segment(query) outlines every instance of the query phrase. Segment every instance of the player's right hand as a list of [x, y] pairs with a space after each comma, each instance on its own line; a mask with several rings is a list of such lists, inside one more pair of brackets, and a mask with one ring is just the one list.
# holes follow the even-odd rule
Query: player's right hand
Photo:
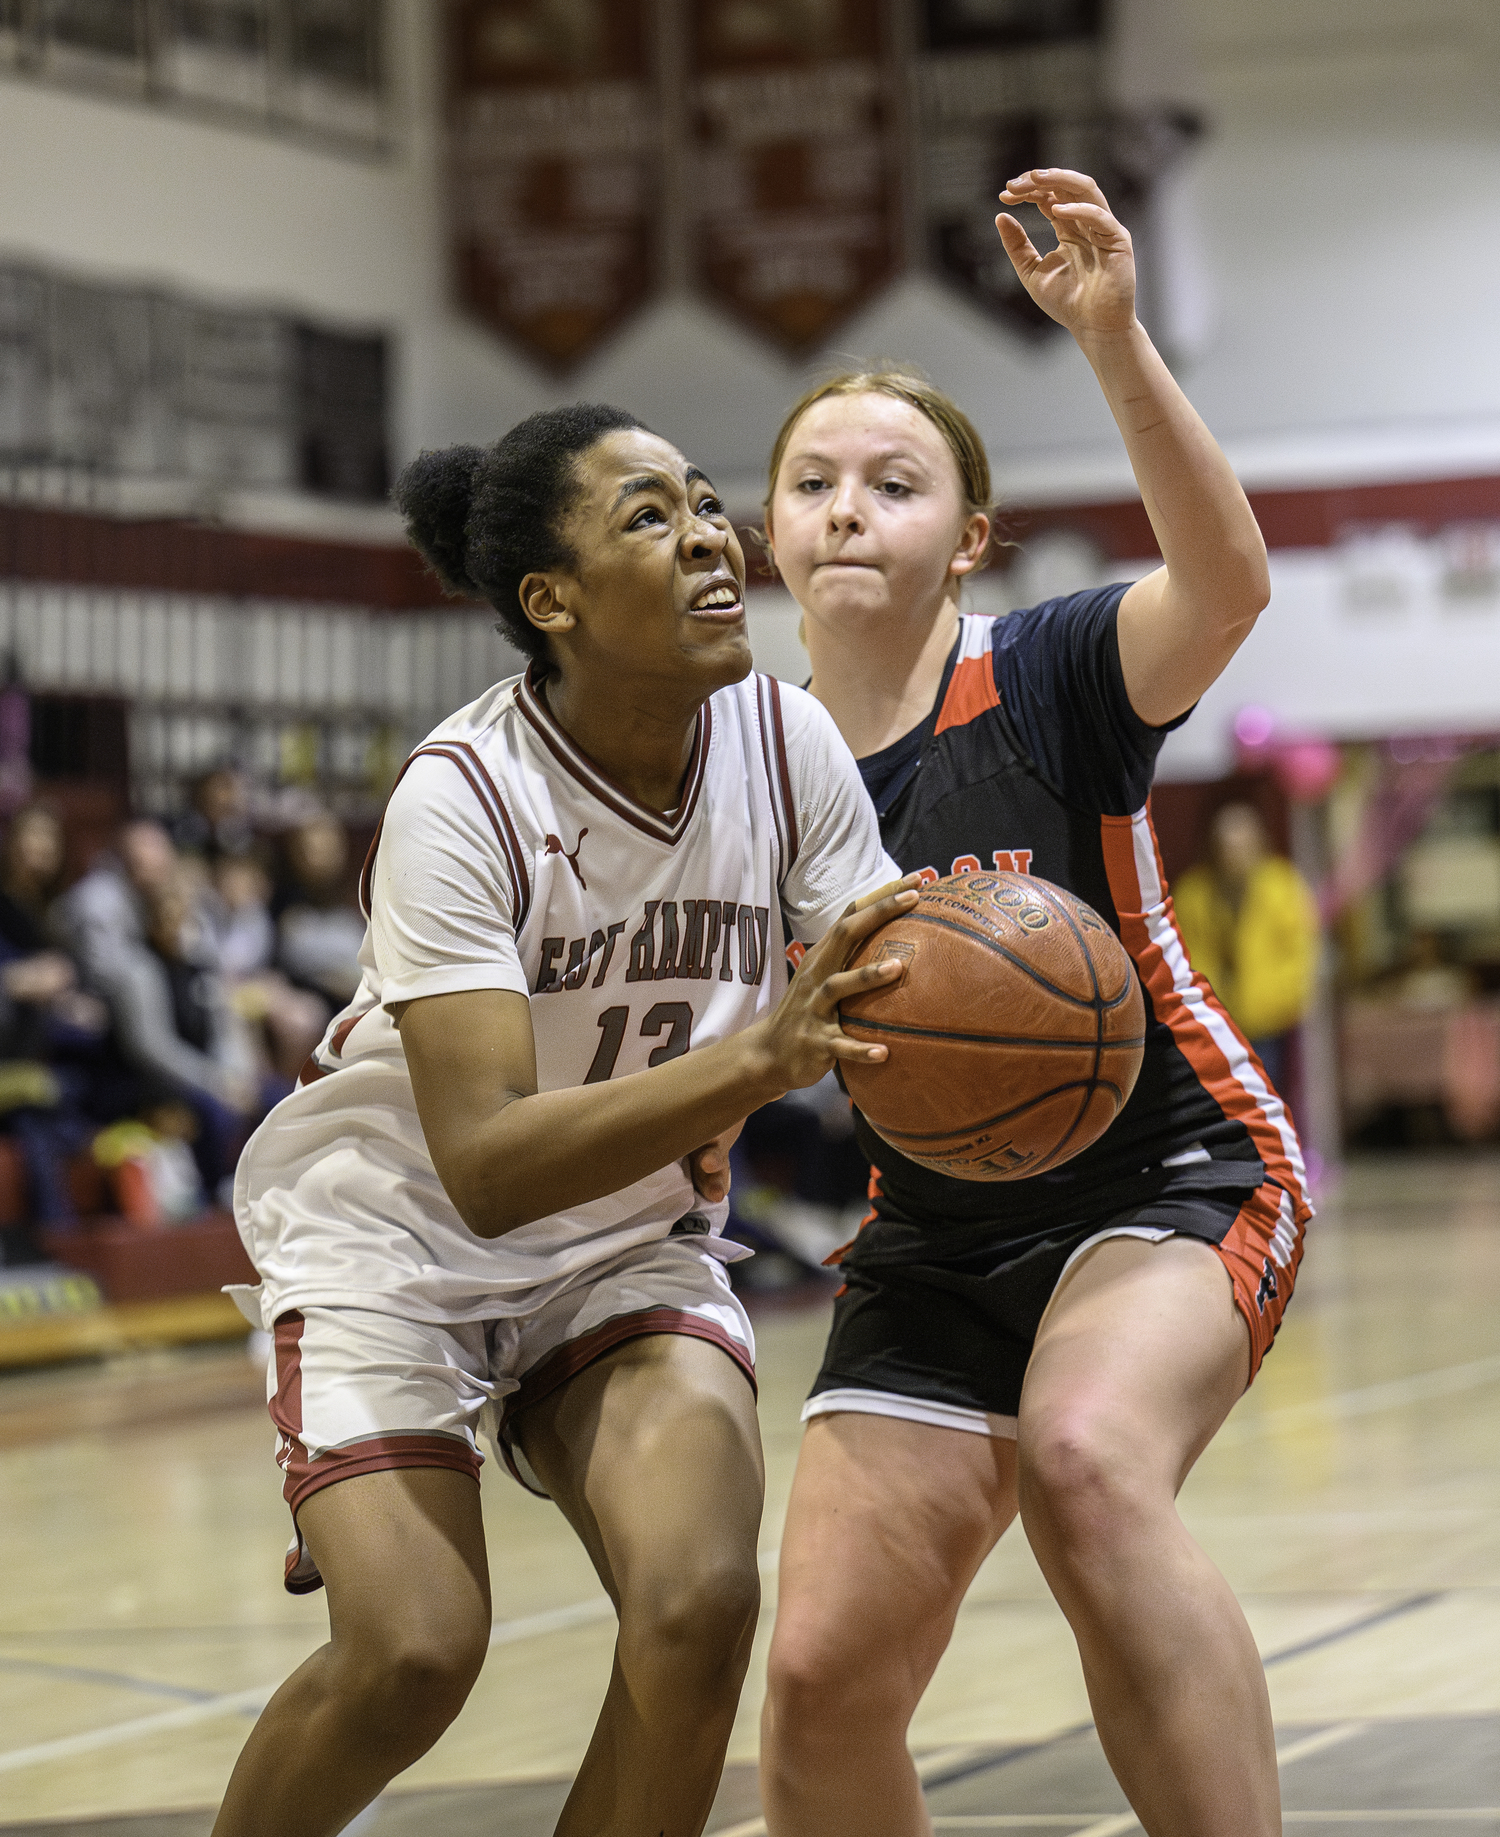
[[758, 1043], [772, 1055], [774, 1080], [781, 1091], [806, 1087], [818, 1081], [836, 1062], [876, 1064], [888, 1057], [887, 1047], [854, 1041], [843, 1033], [839, 1019], [840, 1001], [899, 980], [905, 966], [897, 960], [878, 961], [851, 971], [843, 967], [863, 940], [917, 903], [919, 876], [911, 875], [853, 905], [818, 944], [809, 949], [779, 1006], [752, 1031], [763, 1036]]

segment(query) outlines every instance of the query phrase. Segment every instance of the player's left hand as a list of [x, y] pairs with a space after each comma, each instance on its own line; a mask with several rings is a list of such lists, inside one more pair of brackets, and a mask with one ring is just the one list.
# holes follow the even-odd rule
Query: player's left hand
[[698, 1195], [712, 1204], [727, 1198], [731, 1182], [730, 1150], [744, 1127], [743, 1120], [686, 1156], [683, 1164]]
[[1003, 204], [1036, 204], [1059, 238], [1059, 248], [1042, 257], [1017, 219], [1004, 211], [995, 218], [998, 233], [1024, 287], [1038, 306], [1077, 337], [1130, 331], [1135, 325], [1135, 267], [1131, 237], [1111, 212], [1103, 192], [1090, 176], [1064, 169], [1035, 169], [1009, 182], [999, 198]]

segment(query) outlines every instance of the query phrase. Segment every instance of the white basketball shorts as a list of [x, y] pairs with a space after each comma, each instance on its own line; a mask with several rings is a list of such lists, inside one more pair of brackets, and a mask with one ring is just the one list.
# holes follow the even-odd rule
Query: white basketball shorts
[[[754, 1339], [751, 1325], [719, 1261], [684, 1235], [631, 1250], [528, 1315], [459, 1323], [421, 1322], [366, 1310], [315, 1306], [277, 1318], [268, 1380], [269, 1411], [278, 1432], [277, 1459], [285, 1474], [284, 1495], [294, 1516], [317, 1490], [357, 1475], [406, 1468], [448, 1468], [477, 1479], [482, 1460], [477, 1432], [488, 1426], [499, 1453], [521, 1485], [546, 1497], [513, 1437], [514, 1419], [609, 1351], [632, 1339], [662, 1333], [706, 1339], [734, 1359], [754, 1387]], [[295, 1594], [320, 1588], [322, 1579], [298, 1533], [286, 1556], [286, 1588]]]

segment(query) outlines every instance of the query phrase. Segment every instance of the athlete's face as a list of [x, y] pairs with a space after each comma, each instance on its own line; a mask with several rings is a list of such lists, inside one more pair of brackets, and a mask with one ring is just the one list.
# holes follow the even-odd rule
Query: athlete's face
[[879, 392], [823, 398], [802, 415], [789, 438], [768, 511], [768, 532], [779, 571], [810, 621], [837, 623], [885, 617], [930, 619], [954, 593], [958, 579], [978, 565], [988, 533], [988, 519], [967, 510], [961, 477], [953, 454], [937, 425], [907, 403]]
[[745, 677], [751, 666], [743, 597], [745, 568], [741, 546], [710, 481], [667, 441], [633, 428], [608, 434], [583, 456], [579, 466], [580, 494], [568, 517], [566, 533], [577, 560], [571, 568], [527, 577], [520, 591], [529, 617], [553, 638], [554, 649], [564, 660], [604, 669], [617, 681], [629, 676], [673, 677], [703, 694]]

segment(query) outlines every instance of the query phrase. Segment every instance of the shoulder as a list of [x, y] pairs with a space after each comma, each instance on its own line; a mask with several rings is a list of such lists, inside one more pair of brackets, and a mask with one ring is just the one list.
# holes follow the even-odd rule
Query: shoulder
[[471, 703], [447, 716], [427, 736], [421, 745], [426, 746], [443, 740], [462, 741], [477, 745], [501, 737], [514, 721], [517, 713], [517, 694], [523, 679], [518, 675], [503, 680], [487, 689]]
[[749, 680], [754, 686], [762, 721], [791, 749], [826, 744], [830, 737], [842, 747], [842, 742], [832, 718], [823, 704], [805, 689], [774, 677], [758, 673]]
[[1119, 606], [1130, 584], [1122, 582], [1054, 598], [1010, 613], [993, 621], [995, 653], [1075, 655], [1114, 638]]

